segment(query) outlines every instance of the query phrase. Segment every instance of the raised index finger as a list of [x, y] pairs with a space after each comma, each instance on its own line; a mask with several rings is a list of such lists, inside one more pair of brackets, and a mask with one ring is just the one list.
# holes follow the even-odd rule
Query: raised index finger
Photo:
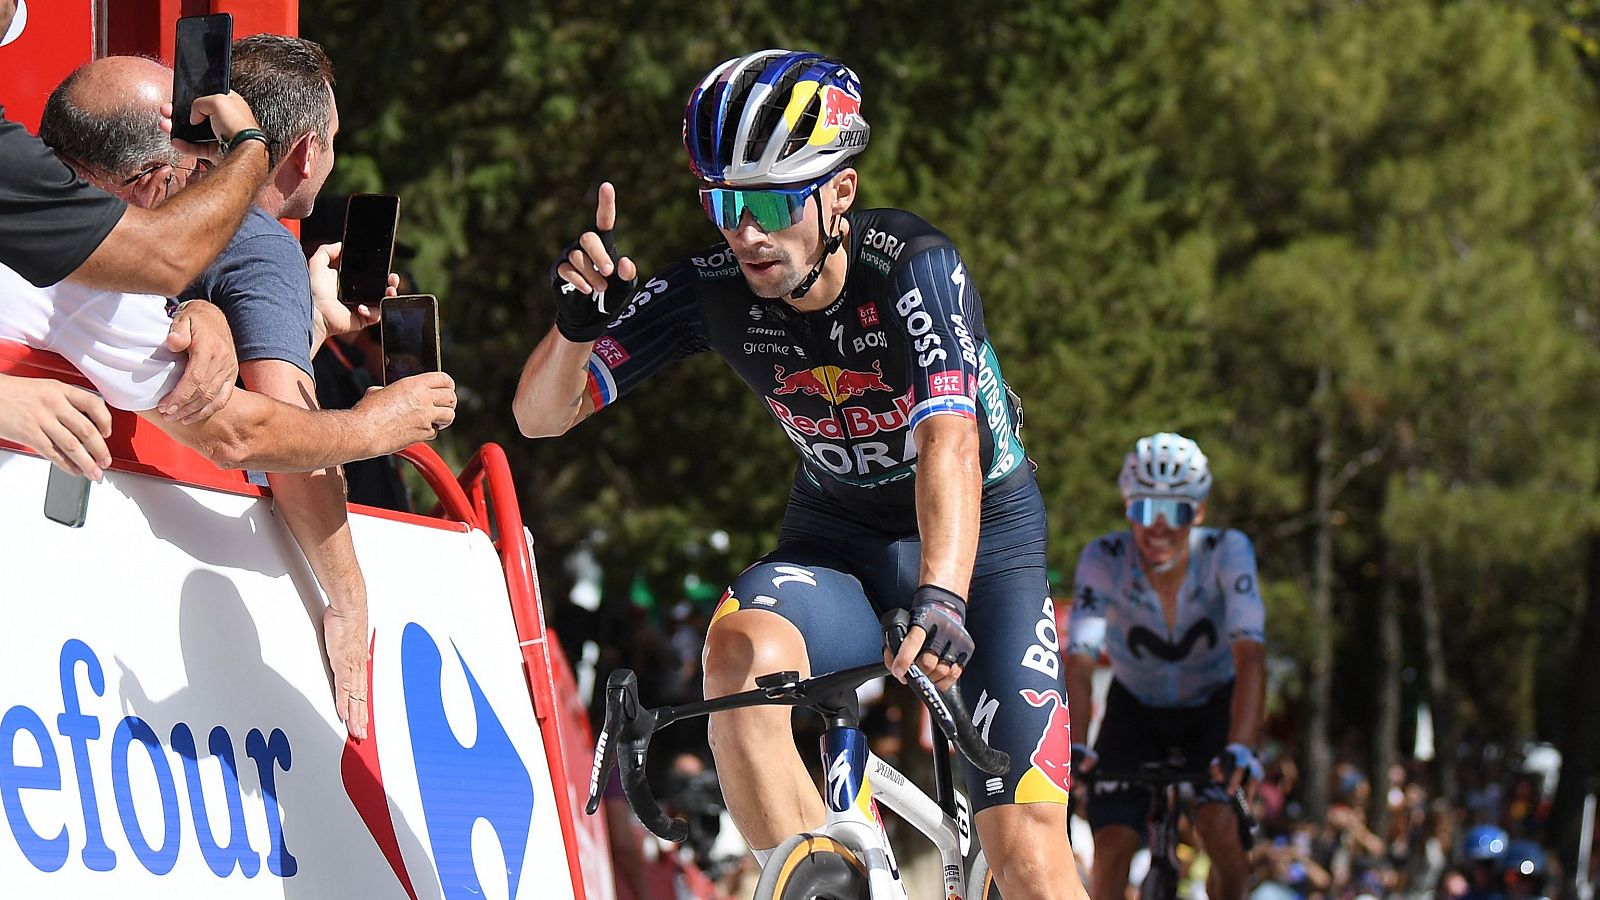
[[600, 187], [597, 205], [596, 222], [597, 231], [608, 231], [614, 228], [616, 220], [616, 210], [615, 187], [609, 182], [605, 182]]

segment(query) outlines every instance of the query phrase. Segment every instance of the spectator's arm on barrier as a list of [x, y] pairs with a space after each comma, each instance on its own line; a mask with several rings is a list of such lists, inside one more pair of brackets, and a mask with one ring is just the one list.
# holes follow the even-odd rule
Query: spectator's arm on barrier
[[[332, 674], [336, 711], [351, 735], [359, 739], [366, 736], [367, 591], [350, 534], [344, 475], [337, 466], [304, 473], [269, 473], [267, 477], [277, 510], [305, 556], [329, 603], [323, 618], [323, 644]], [[278, 359], [249, 360], [241, 366], [245, 388], [311, 413], [319, 418], [313, 379], [294, 364]]]
[[104, 440], [110, 436], [112, 424], [109, 411], [100, 397], [89, 391], [54, 380], [0, 375], [0, 437], [33, 448], [50, 461], [67, 472], [99, 480], [103, 469], [111, 465], [111, 456]]
[[395, 452], [413, 443], [430, 440], [454, 420], [456, 399], [453, 380], [447, 374], [435, 372], [414, 376], [383, 388], [374, 388], [351, 410], [326, 410], [313, 413], [249, 391], [236, 390], [227, 406], [202, 424], [186, 425], [166, 420], [147, 411], [139, 414], [223, 468], [245, 468], [269, 472], [304, 472]]

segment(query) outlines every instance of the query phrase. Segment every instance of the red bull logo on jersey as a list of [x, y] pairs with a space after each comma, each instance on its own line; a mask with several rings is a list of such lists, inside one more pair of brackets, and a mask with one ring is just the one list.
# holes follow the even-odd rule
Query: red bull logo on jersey
[[884, 381], [880, 361], [874, 360], [871, 372], [857, 372], [830, 365], [789, 373], [781, 366], [775, 366], [775, 377], [780, 386], [772, 393], [782, 395], [799, 393], [803, 395], [823, 397], [836, 405], [852, 397], [862, 396], [871, 391], [892, 392], [892, 388]]
[[906, 427], [915, 401], [913, 393], [908, 391], [895, 400], [893, 408], [885, 412], [877, 413], [863, 406], [848, 406], [838, 410], [842, 417], [813, 418], [794, 413], [787, 405], [771, 397], [766, 398], [770, 411], [787, 429], [807, 437], [841, 438], [847, 434], [852, 438], [867, 438], [882, 432], [894, 432]]
[[1018, 783], [1015, 799], [1017, 803], [1048, 801], [1065, 802], [1071, 785], [1071, 734], [1069, 710], [1066, 701], [1058, 690], [1052, 689], [1041, 692], [1023, 688], [1019, 693], [1024, 701], [1036, 708], [1050, 708], [1049, 719], [1030, 757], [1030, 769]]

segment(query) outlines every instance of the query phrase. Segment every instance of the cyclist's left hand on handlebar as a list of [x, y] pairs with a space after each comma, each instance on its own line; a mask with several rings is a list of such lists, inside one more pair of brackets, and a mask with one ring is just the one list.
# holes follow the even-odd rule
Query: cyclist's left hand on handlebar
[[966, 601], [958, 595], [937, 585], [925, 584], [917, 589], [912, 609], [910, 629], [896, 656], [886, 661], [891, 673], [903, 682], [912, 663], [918, 664], [940, 691], [946, 690], [956, 682], [973, 652], [974, 644], [964, 625]]
[[1244, 744], [1235, 742], [1229, 744], [1211, 763], [1212, 776], [1218, 781], [1225, 784], [1230, 795], [1243, 786], [1253, 786], [1259, 783], [1264, 773], [1262, 764], [1252, 749]]

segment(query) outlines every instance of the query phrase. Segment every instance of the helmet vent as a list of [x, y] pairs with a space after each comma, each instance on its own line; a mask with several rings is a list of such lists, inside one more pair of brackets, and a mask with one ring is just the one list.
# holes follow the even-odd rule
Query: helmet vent
[[[808, 69], [812, 59], [804, 58], [793, 62], [773, 86], [771, 95], [780, 102], [766, 104], [752, 124], [751, 132], [752, 136], [749, 157], [755, 159], [762, 157], [766, 151], [768, 141], [776, 130], [792, 90]], [[814, 104], [808, 105], [808, 112], [795, 127], [780, 157], [787, 157], [797, 145], [793, 136], [803, 134], [800, 144], [809, 136], [815, 121]]]
[[760, 75], [759, 68], [749, 67], [739, 74], [728, 86], [727, 110], [723, 118], [724, 128], [716, 158], [725, 165], [734, 165], [739, 157], [735, 152], [734, 141], [738, 130], [736, 126], [742, 119], [744, 111]]

